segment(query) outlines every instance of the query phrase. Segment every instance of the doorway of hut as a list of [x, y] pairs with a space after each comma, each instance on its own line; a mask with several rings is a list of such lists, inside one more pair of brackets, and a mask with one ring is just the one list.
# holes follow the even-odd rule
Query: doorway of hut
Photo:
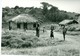
[[17, 23], [17, 28], [20, 29], [21, 27], [21, 23]]
[[23, 27], [25, 31], [27, 28], [27, 23], [23, 23]]
[[33, 27], [36, 28], [36, 23], [35, 24], [34, 22]]

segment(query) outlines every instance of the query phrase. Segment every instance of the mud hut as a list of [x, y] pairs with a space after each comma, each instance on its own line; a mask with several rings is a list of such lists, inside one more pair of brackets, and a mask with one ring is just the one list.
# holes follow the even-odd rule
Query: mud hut
[[32, 16], [28, 14], [21, 14], [13, 18], [8, 21], [9, 23], [9, 27], [11, 27], [11, 29], [31, 29], [29, 30], [34, 29], [35, 29], [36, 25], [36, 22], [37, 24], [38, 20]]
[[75, 20], [64, 20], [60, 22], [59, 25], [62, 26], [73, 24], [77, 24], [79, 23]]
[[80, 17], [79, 15], [78, 19], [79, 25], [80, 23]]

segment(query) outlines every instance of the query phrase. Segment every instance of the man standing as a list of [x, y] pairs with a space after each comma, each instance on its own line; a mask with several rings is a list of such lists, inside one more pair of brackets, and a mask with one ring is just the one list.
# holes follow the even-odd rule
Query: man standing
[[13, 29], [12, 28], [11, 25], [11, 21], [9, 21], [9, 30]]
[[39, 23], [37, 23], [36, 30], [36, 36], [39, 37]]
[[51, 25], [50, 37], [52, 38], [53, 37], [54, 39], [53, 29], [54, 31], [54, 27], [55, 26]]
[[67, 31], [67, 27], [66, 29], [64, 25], [63, 28], [63, 37], [65, 42], [65, 36]]

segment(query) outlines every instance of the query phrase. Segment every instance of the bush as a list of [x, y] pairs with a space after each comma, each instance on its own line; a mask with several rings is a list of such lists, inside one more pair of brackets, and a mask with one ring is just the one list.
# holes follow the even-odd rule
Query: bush
[[11, 32], [6, 32], [2, 34], [2, 41], [1, 45], [3, 46], [7, 46], [10, 47], [15, 48], [28, 47], [35, 46], [38, 40], [38, 37], [34, 36], [30, 36], [29, 34], [29, 36], [23, 33]]
[[31, 47], [32, 46], [32, 42], [30, 41], [24, 41], [24, 44], [23, 42], [22, 47]]
[[2, 41], [1, 45], [4, 46], [10, 45], [9, 44], [9, 39], [12, 37], [9, 35], [3, 35], [2, 37]]

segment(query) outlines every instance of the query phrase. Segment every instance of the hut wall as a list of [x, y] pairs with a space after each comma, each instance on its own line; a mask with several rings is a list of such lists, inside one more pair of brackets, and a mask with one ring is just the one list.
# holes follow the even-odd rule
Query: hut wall
[[13, 30], [16, 29], [17, 29], [17, 27], [16, 23], [12, 22], [11, 25]]
[[2, 28], [9, 29], [9, 23], [2, 23]]
[[[17, 23], [12, 22], [11, 25], [13, 30], [18, 29], [17, 27]], [[20, 29], [23, 29], [23, 24], [21, 22]]]
[[23, 25], [23, 24], [22, 22], [20, 26], [22, 30], [23, 28], [24, 30]]
[[[33, 25], [35, 24], [33, 23], [29, 23], [25, 26], [27, 26], [27, 30], [34, 30], [35, 29]], [[17, 27], [17, 23], [12, 22], [11, 25], [13, 30], [18, 29]], [[20, 28], [20, 29], [24, 29], [24, 27], [23, 23], [21, 23]]]
[[27, 27], [29, 30], [33, 30], [34, 29], [33, 24], [34, 23], [28, 23]]

